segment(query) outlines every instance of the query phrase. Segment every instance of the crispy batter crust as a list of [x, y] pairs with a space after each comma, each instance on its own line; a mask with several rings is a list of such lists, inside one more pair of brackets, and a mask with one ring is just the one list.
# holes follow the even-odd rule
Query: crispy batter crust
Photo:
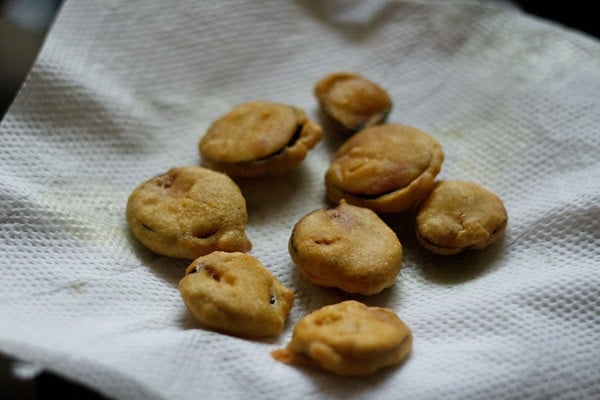
[[337, 204], [342, 198], [352, 204], [372, 209], [379, 212], [402, 212], [413, 206], [430, 191], [444, 159], [444, 154], [439, 143], [423, 132], [411, 127], [395, 124], [387, 124], [367, 129], [356, 134], [340, 147], [325, 176], [327, 197]]
[[272, 355], [276, 360], [290, 364], [304, 364], [313, 365], [343, 376], [369, 375], [382, 368], [397, 364], [407, 356], [412, 346], [412, 332], [391, 309], [378, 307], [369, 307], [359, 302], [352, 300], [324, 307], [304, 317], [296, 324], [292, 339], [286, 348], [274, 351]]
[[245, 337], [262, 337], [275, 335], [281, 333], [293, 303], [293, 292], [278, 281], [256, 258], [244, 253], [230, 253], [217, 251], [194, 260], [186, 270], [186, 275], [179, 283], [180, 292], [187, 307], [200, 322], [213, 329]]
[[215, 250], [236, 251], [249, 251], [252, 246], [245, 233], [247, 214], [245, 201], [238, 187], [228, 176], [205, 168], [191, 166], [170, 169], [167, 173], [155, 177], [143, 183], [132, 192], [128, 200], [126, 211], [127, 222], [134, 236], [144, 245], [154, 252], [167, 256], [194, 259]]
[[395, 233], [371, 210], [346, 204], [343, 200], [336, 209], [314, 211], [301, 219], [295, 226], [289, 241], [289, 251], [293, 260], [307, 279], [318, 285], [339, 288], [347, 292], [371, 295], [378, 293], [394, 284], [402, 264], [402, 247]]
[[338, 72], [327, 75], [316, 84], [314, 93], [323, 112], [345, 128], [356, 131], [376, 125], [384, 121], [392, 108], [392, 101], [386, 91], [376, 84], [359, 74], [347, 72]]
[[302, 110], [286, 105], [264, 102], [243, 103], [236, 107], [229, 113], [215, 121], [200, 141], [199, 150], [202, 160], [207, 167], [224, 172], [233, 177], [255, 177], [265, 175], [279, 175], [283, 174], [303, 161], [308, 153], [322, 138], [322, 128], [309, 119]]
[[499, 239], [504, 233], [508, 218], [506, 210], [502, 201], [498, 196], [475, 183], [462, 181], [442, 181], [437, 182], [430, 194], [420, 204], [417, 215], [417, 237], [420, 243], [428, 250], [441, 255], [447, 255], [456, 254], [468, 249], [482, 250]]

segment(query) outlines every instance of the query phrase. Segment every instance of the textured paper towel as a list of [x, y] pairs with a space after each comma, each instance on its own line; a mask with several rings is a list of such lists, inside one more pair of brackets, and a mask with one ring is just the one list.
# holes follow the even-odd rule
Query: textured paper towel
[[[600, 394], [600, 351], [598, 347], [600, 304], [600, 44], [588, 37], [526, 17], [505, 2], [313, 1], [274, 2], [115, 0], [66, 2], [28, 80], [0, 128], [0, 350], [93, 387], [108, 396], [125, 399], [344, 398], [598, 398]], [[416, 245], [409, 216], [387, 217], [404, 244], [405, 260], [396, 285], [378, 296], [358, 298], [368, 304], [392, 307], [414, 331], [414, 350], [405, 364], [366, 379], [343, 379], [315, 370], [294, 368], [273, 361], [268, 353], [289, 341], [293, 325], [302, 315], [321, 306], [352, 297], [307, 283], [297, 271], [286, 252], [292, 225], [307, 212], [325, 206], [323, 174], [341, 138], [329, 133], [302, 165], [283, 178], [239, 182], [249, 206], [248, 234], [254, 244], [252, 253], [297, 294], [288, 326], [280, 337], [262, 341], [249, 341], [201, 329], [190, 317], [176, 288], [187, 262], [158, 256], [141, 247], [129, 234], [123, 212], [129, 192], [142, 181], [173, 166], [199, 164], [196, 143], [212, 121], [240, 102], [261, 99], [297, 105], [319, 119], [312, 88], [317, 79], [335, 70], [357, 70], [388, 89], [395, 104], [389, 120], [419, 127], [439, 140], [447, 154], [440, 178], [474, 180], [503, 197], [510, 217], [506, 240], [487, 251], [450, 258], [433, 257]]]

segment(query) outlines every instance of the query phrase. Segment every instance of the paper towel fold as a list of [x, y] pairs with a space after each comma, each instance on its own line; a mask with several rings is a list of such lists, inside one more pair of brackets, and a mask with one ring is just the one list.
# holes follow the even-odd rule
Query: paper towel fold
[[[0, 351], [89, 385], [109, 397], [128, 399], [163, 398], [398, 398], [592, 398], [600, 396], [597, 337], [600, 320], [600, 207], [600, 44], [584, 36], [525, 16], [508, 4], [492, 2], [338, 1], [251, 2], [141, 1], [114, 0], [109, 2], [66, 2], [23, 89], [0, 126], [0, 271]], [[340, 139], [331, 131], [299, 167], [284, 177], [238, 182], [248, 202], [248, 234], [254, 244], [253, 252], [281, 281], [296, 291], [295, 305], [283, 335], [264, 341], [250, 341], [207, 331], [192, 320], [176, 289], [187, 262], [151, 254], [131, 237], [123, 214], [129, 192], [140, 182], [171, 167], [199, 164], [196, 143], [212, 121], [240, 102], [262, 99], [293, 104], [320, 119], [311, 88], [322, 75], [339, 70], [358, 71], [387, 89], [395, 104], [388, 120], [418, 127], [439, 140], [447, 156], [439, 178], [474, 180], [503, 197], [510, 217], [505, 241], [483, 252], [442, 259], [426, 253], [415, 241], [409, 216], [386, 216], [403, 242], [405, 258], [396, 286], [379, 295], [361, 298], [366, 304], [392, 307], [414, 331], [414, 349], [405, 364], [367, 379], [343, 380], [319, 371], [290, 367], [273, 361], [268, 352], [288, 342], [294, 323], [308, 311], [352, 296], [308, 284], [290, 260], [286, 246], [293, 224], [305, 213], [325, 206], [323, 175]]]

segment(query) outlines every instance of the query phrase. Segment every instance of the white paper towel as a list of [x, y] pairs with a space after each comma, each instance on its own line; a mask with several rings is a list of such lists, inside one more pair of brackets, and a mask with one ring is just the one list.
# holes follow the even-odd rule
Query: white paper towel
[[[111, 397], [123, 399], [352, 398], [384, 399], [595, 398], [600, 397], [600, 249], [600, 44], [591, 38], [527, 17], [506, 3], [469, 1], [439, 2], [415, 1], [202, 1], [66, 1], [26, 84], [0, 127], [0, 351], [88, 385]], [[404, 243], [404, 265], [395, 287], [375, 297], [358, 297], [367, 304], [392, 307], [415, 332], [412, 356], [402, 365], [365, 379], [342, 379], [317, 370], [291, 367], [274, 361], [268, 352], [286, 344], [299, 317], [323, 305], [354, 297], [312, 285], [298, 273], [286, 250], [293, 224], [306, 213], [325, 206], [323, 176], [332, 155], [342, 139], [330, 131], [298, 169], [283, 177], [238, 182], [249, 204], [248, 234], [255, 246], [251, 252], [297, 293], [288, 326], [280, 337], [262, 341], [245, 340], [201, 329], [186, 310], [176, 286], [188, 262], [159, 256], [143, 248], [130, 236], [123, 213], [128, 195], [141, 181], [175, 166], [200, 164], [196, 143], [213, 120], [241, 102], [261, 99], [297, 105], [319, 120], [312, 87], [321, 76], [340, 69], [360, 72], [388, 89], [395, 104], [389, 120], [418, 127], [439, 140], [447, 156], [439, 178], [475, 180], [504, 198], [510, 218], [505, 241], [483, 252], [448, 258], [434, 257], [417, 246], [409, 216], [386, 217]]]

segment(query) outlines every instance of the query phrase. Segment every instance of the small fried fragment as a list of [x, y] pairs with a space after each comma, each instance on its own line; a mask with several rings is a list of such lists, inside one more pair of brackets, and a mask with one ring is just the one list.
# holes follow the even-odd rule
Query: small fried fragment
[[309, 119], [301, 109], [287, 105], [265, 102], [251, 102], [238, 105], [228, 113], [214, 122], [199, 142], [200, 156], [207, 167], [224, 172], [233, 177], [256, 177], [266, 175], [281, 175], [296, 166], [305, 159], [309, 150], [319, 142], [322, 136], [322, 128]]
[[498, 240], [506, 229], [508, 217], [502, 200], [496, 195], [476, 183], [463, 181], [441, 181], [436, 183], [430, 194], [423, 201], [418, 208], [416, 230], [418, 241], [428, 250], [439, 255], [449, 255], [456, 254], [469, 249], [482, 250]]
[[272, 356], [277, 360], [288, 364], [313, 365], [343, 376], [352, 376], [369, 375], [382, 368], [397, 364], [407, 356], [412, 346], [412, 331], [390, 308], [370, 307], [357, 301], [351, 300], [333, 305], [326, 306], [305, 316], [296, 324], [291, 341], [285, 348], [273, 351]]
[[416, 205], [431, 189], [444, 159], [444, 154], [439, 143], [427, 134], [415, 128], [397, 124], [385, 124], [364, 130], [354, 135], [339, 148], [325, 176], [327, 198], [337, 204], [342, 198], [351, 204], [368, 208], [382, 213], [402, 212]]
[[279, 334], [283, 329], [293, 303], [293, 291], [285, 287], [256, 258], [244, 253], [230, 253], [217, 251], [194, 260], [186, 270], [186, 276], [180, 281], [179, 288], [184, 302], [196, 319], [212, 329], [244, 337], [265, 337]]
[[337, 287], [347, 292], [368, 295], [376, 294], [393, 285], [401, 268], [402, 258], [402, 246], [395, 233], [372, 210], [347, 204], [343, 199], [336, 209], [314, 211], [305, 216], [295, 225], [289, 241], [289, 252], [293, 260], [307, 279], [316, 284], [329, 287]]
[[233, 251], [249, 251], [252, 245], [245, 233], [247, 218], [246, 203], [238, 186], [226, 174], [195, 166], [172, 168], [166, 173], [155, 177], [143, 183], [132, 192], [128, 200], [126, 211], [126, 219], [133, 234], [144, 246], [159, 254], [174, 257], [193, 259], [216, 250]]
[[392, 107], [392, 102], [387, 92], [375, 83], [356, 73], [344, 72], [338, 72], [327, 75], [316, 84], [314, 92], [316, 97], [323, 112], [332, 119], [344, 127], [352, 131], [358, 131], [384, 122]]

